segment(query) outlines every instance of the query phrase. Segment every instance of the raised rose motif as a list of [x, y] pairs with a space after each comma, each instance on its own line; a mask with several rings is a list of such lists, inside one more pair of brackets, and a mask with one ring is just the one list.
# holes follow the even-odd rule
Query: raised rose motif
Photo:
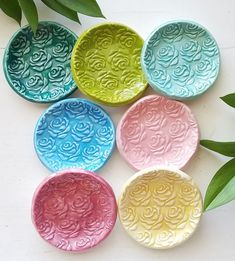
[[94, 123], [106, 124], [107, 120], [104, 114], [100, 109], [100, 108], [92, 106], [91, 106], [88, 111], [88, 117], [89, 117], [91, 121], [96, 122]]
[[[70, 214], [74, 216], [74, 218], [85, 218], [91, 215], [93, 211], [93, 204], [91, 200], [90, 196], [88, 196], [82, 192], [81, 191], [77, 191], [74, 195], [73, 192], [71, 196], [69, 195], [71, 194], [67, 194], [68, 199], [69, 201], [69, 205], [71, 212]], [[70, 199], [69, 199], [70, 197], [72, 198]]]
[[172, 87], [171, 78], [169, 74], [165, 71], [161, 70], [156, 70], [156, 69], [152, 71], [151, 70], [150, 76], [153, 81], [158, 83], [160, 87], [161, 86], [164, 89], [170, 89]]
[[157, 53], [156, 60], [157, 58], [158, 63], [162, 66], [166, 68], [170, 66], [176, 65], [178, 62], [178, 52], [173, 45], [165, 45], [164, 47], [160, 48], [158, 52]]
[[33, 53], [29, 60], [30, 60], [30, 64], [35, 71], [41, 72], [45, 70], [45, 69], [49, 69], [52, 65], [52, 59], [51, 55], [44, 50], [34, 51]]
[[24, 77], [28, 77], [29, 73], [29, 67], [27, 63], [26, 64], [22, 58], [17, 58], [13, 60], [12, 60], [10, 64], [8, 65], [8, 69], [9, 73], [17, 79], [20, 79]]
[[174, 69], [172, 73], [172, 77], [177, 83], [178, 84], [182, 86], [189, 85], [187, 84], [192, 84], [194, 81], [194, 73], [190, 67], [189, 65], [184, 64], [179, 66], [178, 66]]
[[145, 229], [149, 230], [153, 230], [160, 229], [162, 225], [163, 217], [163, 216], [160, 209], [157, 207], [149, 207], [147, 206], [141, 210], [139, 214], [139, 218], [142, 223], [142, 225]]
[[111, 53], [110, 54], [108, 60], [110, 61], [111, 67], [114, 71], [125, 70], [129, 65], [129, 59], [127, 55], [123, 53], [122, 53], [119, 51], [115, 51]]
[[174, 23], [173, 23], [166, 26], [161, 29], [161, 34], [164, 41], [171, 43], [176, 41], [180, 41], [182, 39], [183, 35], [183, 30], [180, 24]]
[[206, 40], [203, 41], [202, 46], [203, 53], [210, 58], [219, 54], [218, 52], [218, 48], [215, 42], [212, 38], [208, 37], [207, 36]]
[[64, 161], [75, 162], [77, 161], [80, 153], [80, 148], [78, 143], [74, 142], [73, 142], [68, 141], [61, 144], [58, 149], [58, 155], [60, 159]]
[[66, 203], [65, 198], [57, 194], [55, 195], [51, 194], [49, 198], [44, 202], [44, 217], [49, 220], [52, 221], [56, 220], [63, 219], [66, 217], [68, 209], [68, 205]]
[[176, 119], [174, 122], [173, 121], [169, 127], [169, 133], [170, 135], [174, 140], [181, 141], [185, 140], [189, 130], [190, 126], [184, 122], [180, 119]]
[[187, 210], [185, 210], [185, 208], [181, 206], [172, 206], [168, 208], [164, 216], [164, 218], [165, 222], [169, 229], [175, 229], [179, 228], [183, 229], [187, 224], [188, 219]]
[[34, 74], [33, 76], [29, 77], [28, 81], [26, 81], [26, 85], [30, 90], [32, 93], [36, 94], [40, 94], [43, 90], [48, 84], [48, 80], [40, 75], [41, 74]]
[[99, 49], [107, 49], [112, 45], [113, 41], [113, 37], [112, 31], [107, 28], [97, 30], [93, 38], [93, 40], [95, 43], [95, 47]]
[[39, 152], [42, 154], [46, 153], [47, 155], [47, 157], [49, 157], [54, 154], [55, 150], [56, 150], [55, 141], [53, 139], [44, 137], [42, 138], [37, 140], [37, 144]]
[[89, 70], [93, 72], [100, 71], [106, 67], [106, 59], [104, 55], [102, 54], [97, 50], [89, 50], [86, 54], [86, 62]]
[[124, 46], [125, 47], [129, 48], [133, 48], [136, 43], [137, 39], [136, 40], [136, 36], [133, 32], [129, 31], [125, 30], [127, 29], [119, 29], [117, 33], [117, 36], [116, 36], [119, 40], [120, 44]]
[[96, 133], [95, 137], [98, 144], [108, 146], [106, 145], [110, 145], [114, 138], [114, 136], [113, 129], [110, 127], [104, 126], [100, 128], [99, 128]]
[[218, 70], [216, 66], [214, 66], [214, 65], [209, 59], [205, 59], [203, 60], [202, 60], [197, 64], [195, 68], [195, 72], [199, 78], [203, 78], [206, 79], [212, 75], [217, 73]]
[[79, 236], [81, 232], [80, 229], [80, 225], [77, 219], [76, 219], [64, 218], [66, 219], [62, 219], [57, 222], [56, 232], [62, 237], [67, 239], [71, 238], [75, 238]]
[[158, 155], [163, 154], [167, 151], [169, 151], [171, 144], [169, 141], [168, 137], [163, 134], [156, 134], [152, 136], [151, 136], [149, 144], [150, 150], [153, 154], [153, 155], [160, 156]]
[[78, 122], [77, 124], [73, 126], [72, 130], [72, 134], [71, 134], [75, 141], [81, 142], [85, 142], [86, 143], [91, 141], [95, 133], [94, 128], [93, 130], [93, 125], [89, 122], [84, 123], [82, 122]]
[[64, 80], [66, 73], [63, 66], [59, 65], [55, 67], [52, 67], [50, 71], [49, 70], [48, 78], [49, 76], [49, 81], [53, 83], [60, 83], [62, 84]]
[[44, 46], [52, 44], [52, 36], [53, 36], [51, 32], [50, 32], [48, 27], [43, 27], [39, 25], [39, 29], [37, 30], [35, 35], [33, 35], [32, 40], [33, 45], [36, 47], [40, 48], [44, 48]]
[[197, 41], [191, 40], [189, 41], [184, 43], [181, 48], [180, 53], [182, 57], [185, 61], [190, 62], [197, 61], [201, 59], [201, 47], [198, 43]]
[[134, 207], [141, 206], [148, 206], [149, 203], [151, 199], [151, 192], [149, 187], [148, 184], [144, 183], [139, 184], [138, 182], [131, 190], [128, 195], [129, 195], [129, 199], [131, 203], [131, 205], [136, 206]]
[[194, 24], [189, 23], [185, 23], [187, 24], [184, 24], [184, 29], [185, 35], [186, 35], [190, 38], [194, 39], [198, 38], [202, 36], [206, 33], [203, 29]]
[[26, 54], [30, 52], [30, 43], [26, 36], [24, 35], [20, 35], [16, 37], [12, 43], [10, 49], [11, 54], [17, 57], [21, 57]]
[[119, 82], [118, 76], [114, 74], [111, 72], [103, 72], [98, 75], [98, 81], [99, 81], [101, 86], [105, 89], [114, 90], [118, 88]]
[[55, 228], [53, 222], [52, 222], [48, 220], [44, 220], [46, 221], [41, 221], [41, 222], [37, 224], [40, 235], [44, 238], [46, 239], [44, 240], [52, 240], [54, 238], [55, 234]]
[[54, 46], [52, 50], [53, 56], [54, 56], [56, 61], [61, 62], [63, 63], [67, 61], [71, 56], [70, 54], [72, 50], [72, 46], [66, 41], [61, 41]]
[[89, 146], [84, 148], [84, 150], [82, 152], [82, 156], [85, 163], [89, 164], [95, 161], [99, 161], [100, 158], [102, 154], [101, 153], [100, 147], [92, 145]]
[[74, 102], [70, 101], [70, 102], [65, 104], [65, 108], [64, 108], [70, 118], [75, 118], [79, 120], [83, 120], [85, 118], [88, 111], [88, 109], [83, 102], [79, 102], [75, 101]]
[[49, 134], [53, 137], [63, 138], [67, 136], [67, 135], [70, 130], [69, 122], [68, 119], [60, 117], [56, 117], [49, 123], [48, 130]]
[[175, 204], [176, 197], [173, 185], [167, 180], [162, 179], [158, 181], [157, 181], [153, 188], [153, 192], [152, 196], [155, 203], [159, 206], [171, 206]]
[[179, 197], [179, 201], [180, 199], [181, 204], [186, 206], [193, 205], [199, 201], [199, 194], [196, 188], [191, 184], [187, 182], [188, 183], [184, 182], [180, 184]]

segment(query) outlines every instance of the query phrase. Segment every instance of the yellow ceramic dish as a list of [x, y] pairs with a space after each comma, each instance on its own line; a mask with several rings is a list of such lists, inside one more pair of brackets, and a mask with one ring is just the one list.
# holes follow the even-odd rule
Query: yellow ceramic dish
[[112, 106], [118, 106], [132, 102], [139, 98], [147, 87], [147, 82], [141, 69], [140, 60], [141, 52], [143, 45], [143, 40], [137, 33], [127, 26], [115, 23], [105, 23], [94, 27], [86, 31], [80, 36], [75, 45], [72, 53], [71, 64], [73, 78], [77, 84], [81, 92], [93, 99], [104, 104]]
[[183, 242], [193, 234], [200, 220], [202, 212], [202, 200], [201, 193], [191, 177], [181, 171], [168, 168], [148, 168], [137, 173], [127, 181], [124, 187], [118, 203], [119, 207], [119, 218], [124, 228], [132, 238], [144, 246], [156, 249], [164, 249], [174, 247]]

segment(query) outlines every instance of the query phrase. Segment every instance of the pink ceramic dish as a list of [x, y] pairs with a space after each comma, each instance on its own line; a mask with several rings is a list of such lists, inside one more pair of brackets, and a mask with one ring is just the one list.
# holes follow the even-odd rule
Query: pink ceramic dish
[[117, 214], [117, 206], [115, 196], [112, 189], [108, 183], [99, 176], [91, 172], [80, 169], [74, 169], [62, 171], [52, 175], [44, 180], [39, 186], [35, 192], [32, 203], [32, 219], [36, 229], [42, 238], [52, 245], [62, 250], [74, 252], [82, 252], [95, 246], [107, 237], [115, 225]]
[[197, 122], [190, 109], [183, 103], [157, 95], [149, 95], [139, 100], [130, 107], [124, 115], [118, 124], [116, 138], [118, 150], [123, 157], [133, 168], [137, 170], [158, 165], [173, 167], [180, 169], [184, 167], [193, 156], [197, 149], [199, 141], [199, 131]]

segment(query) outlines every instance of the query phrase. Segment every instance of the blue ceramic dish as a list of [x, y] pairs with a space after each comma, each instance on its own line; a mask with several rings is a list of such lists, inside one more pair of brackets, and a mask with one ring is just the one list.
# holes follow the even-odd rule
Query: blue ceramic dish
[[203, 27], [193, 22], [183, 21], [175, 21], [163, 25], [153, 31], [144, 44], [141, 57], [141, 65], [147, 79], [152, 88], [159, 93], [174, 99], [183, 100], [191, 99], [201, 95], [214, 83], [219, 73], [220, 61], [219, 49], [215, 40], [211, 34]]
[[71, 74], [70, 62], [72, 50], [77, 38], [75, 34], [65, 27], [59, 24], [52, 22], [40, 22], [35, 36], [29, 26], [25, 26], [15, 33], [9, 42], [4, 55], [3, 65], [6, 79], [13, 90], [26, 99], [33, 102], [42, 102], [40, 103], [54, 102], [64, 98], [76, 90], [76, 85]]
[[104, 165], [111, 155], [115, 144], [115, 130], [111, 119], [107, 113], [99, 106], [87, 100], [78, 98], [71, 98], [55, 103], [46, 110], [39, 119], [35, 129], [34, 138], [34, 143], [35, 149], [40, 160], [47, 168], [53, 172], [70, 168], [80, 168], [91, 171], [96, 171]]

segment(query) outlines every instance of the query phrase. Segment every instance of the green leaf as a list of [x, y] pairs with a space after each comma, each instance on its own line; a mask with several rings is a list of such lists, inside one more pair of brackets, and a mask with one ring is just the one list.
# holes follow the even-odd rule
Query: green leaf
[[210, 210], [225, 204], [229, 202], [234, 199], [235, 199], [235, 159], [232, 159], [219, 169], [211, 181], [207, 189], [205, 198], [204, 203], [204, 211]]
[[98, 17], [104, 17], [99, 6], [96, 1], [97, 0], [57, 0], [57, 2], [59, 2], [63, 5], [75, 11], [89, 16]]
[[235, 142], [220, 142], [209, 140], [201, 140], [200, 143], [202, 146], [206, 147], [206, 148], [219, 153], [223, 155], [231, 157], [235, 157]]
[[5, 14], [10, 17], [17, 21], [19, 24], [19, 25], [21, 24], [22, 12], [22, 11], [17, 0], [0, 0], [0, 7]]
[[72, 10], [56, 1], [57, 0], [41, 0], [44, 4], [50, 8], [58, 13], [59, 13], [64, 16], [76, 22], [80, 23], [78, 16], [76, 11]]
[[38, 15], [36, 6], [33, 0], [18, 0], [18, 1], [25, 16], [34, 33], [36, 33], [37, 28], [38, 24]]
[[235, 93], [230, 93], [232, 94], [229, 94], [225, 96], [221, 97], [222, 100], [230, 106], [234, 108], [235, 108]]

